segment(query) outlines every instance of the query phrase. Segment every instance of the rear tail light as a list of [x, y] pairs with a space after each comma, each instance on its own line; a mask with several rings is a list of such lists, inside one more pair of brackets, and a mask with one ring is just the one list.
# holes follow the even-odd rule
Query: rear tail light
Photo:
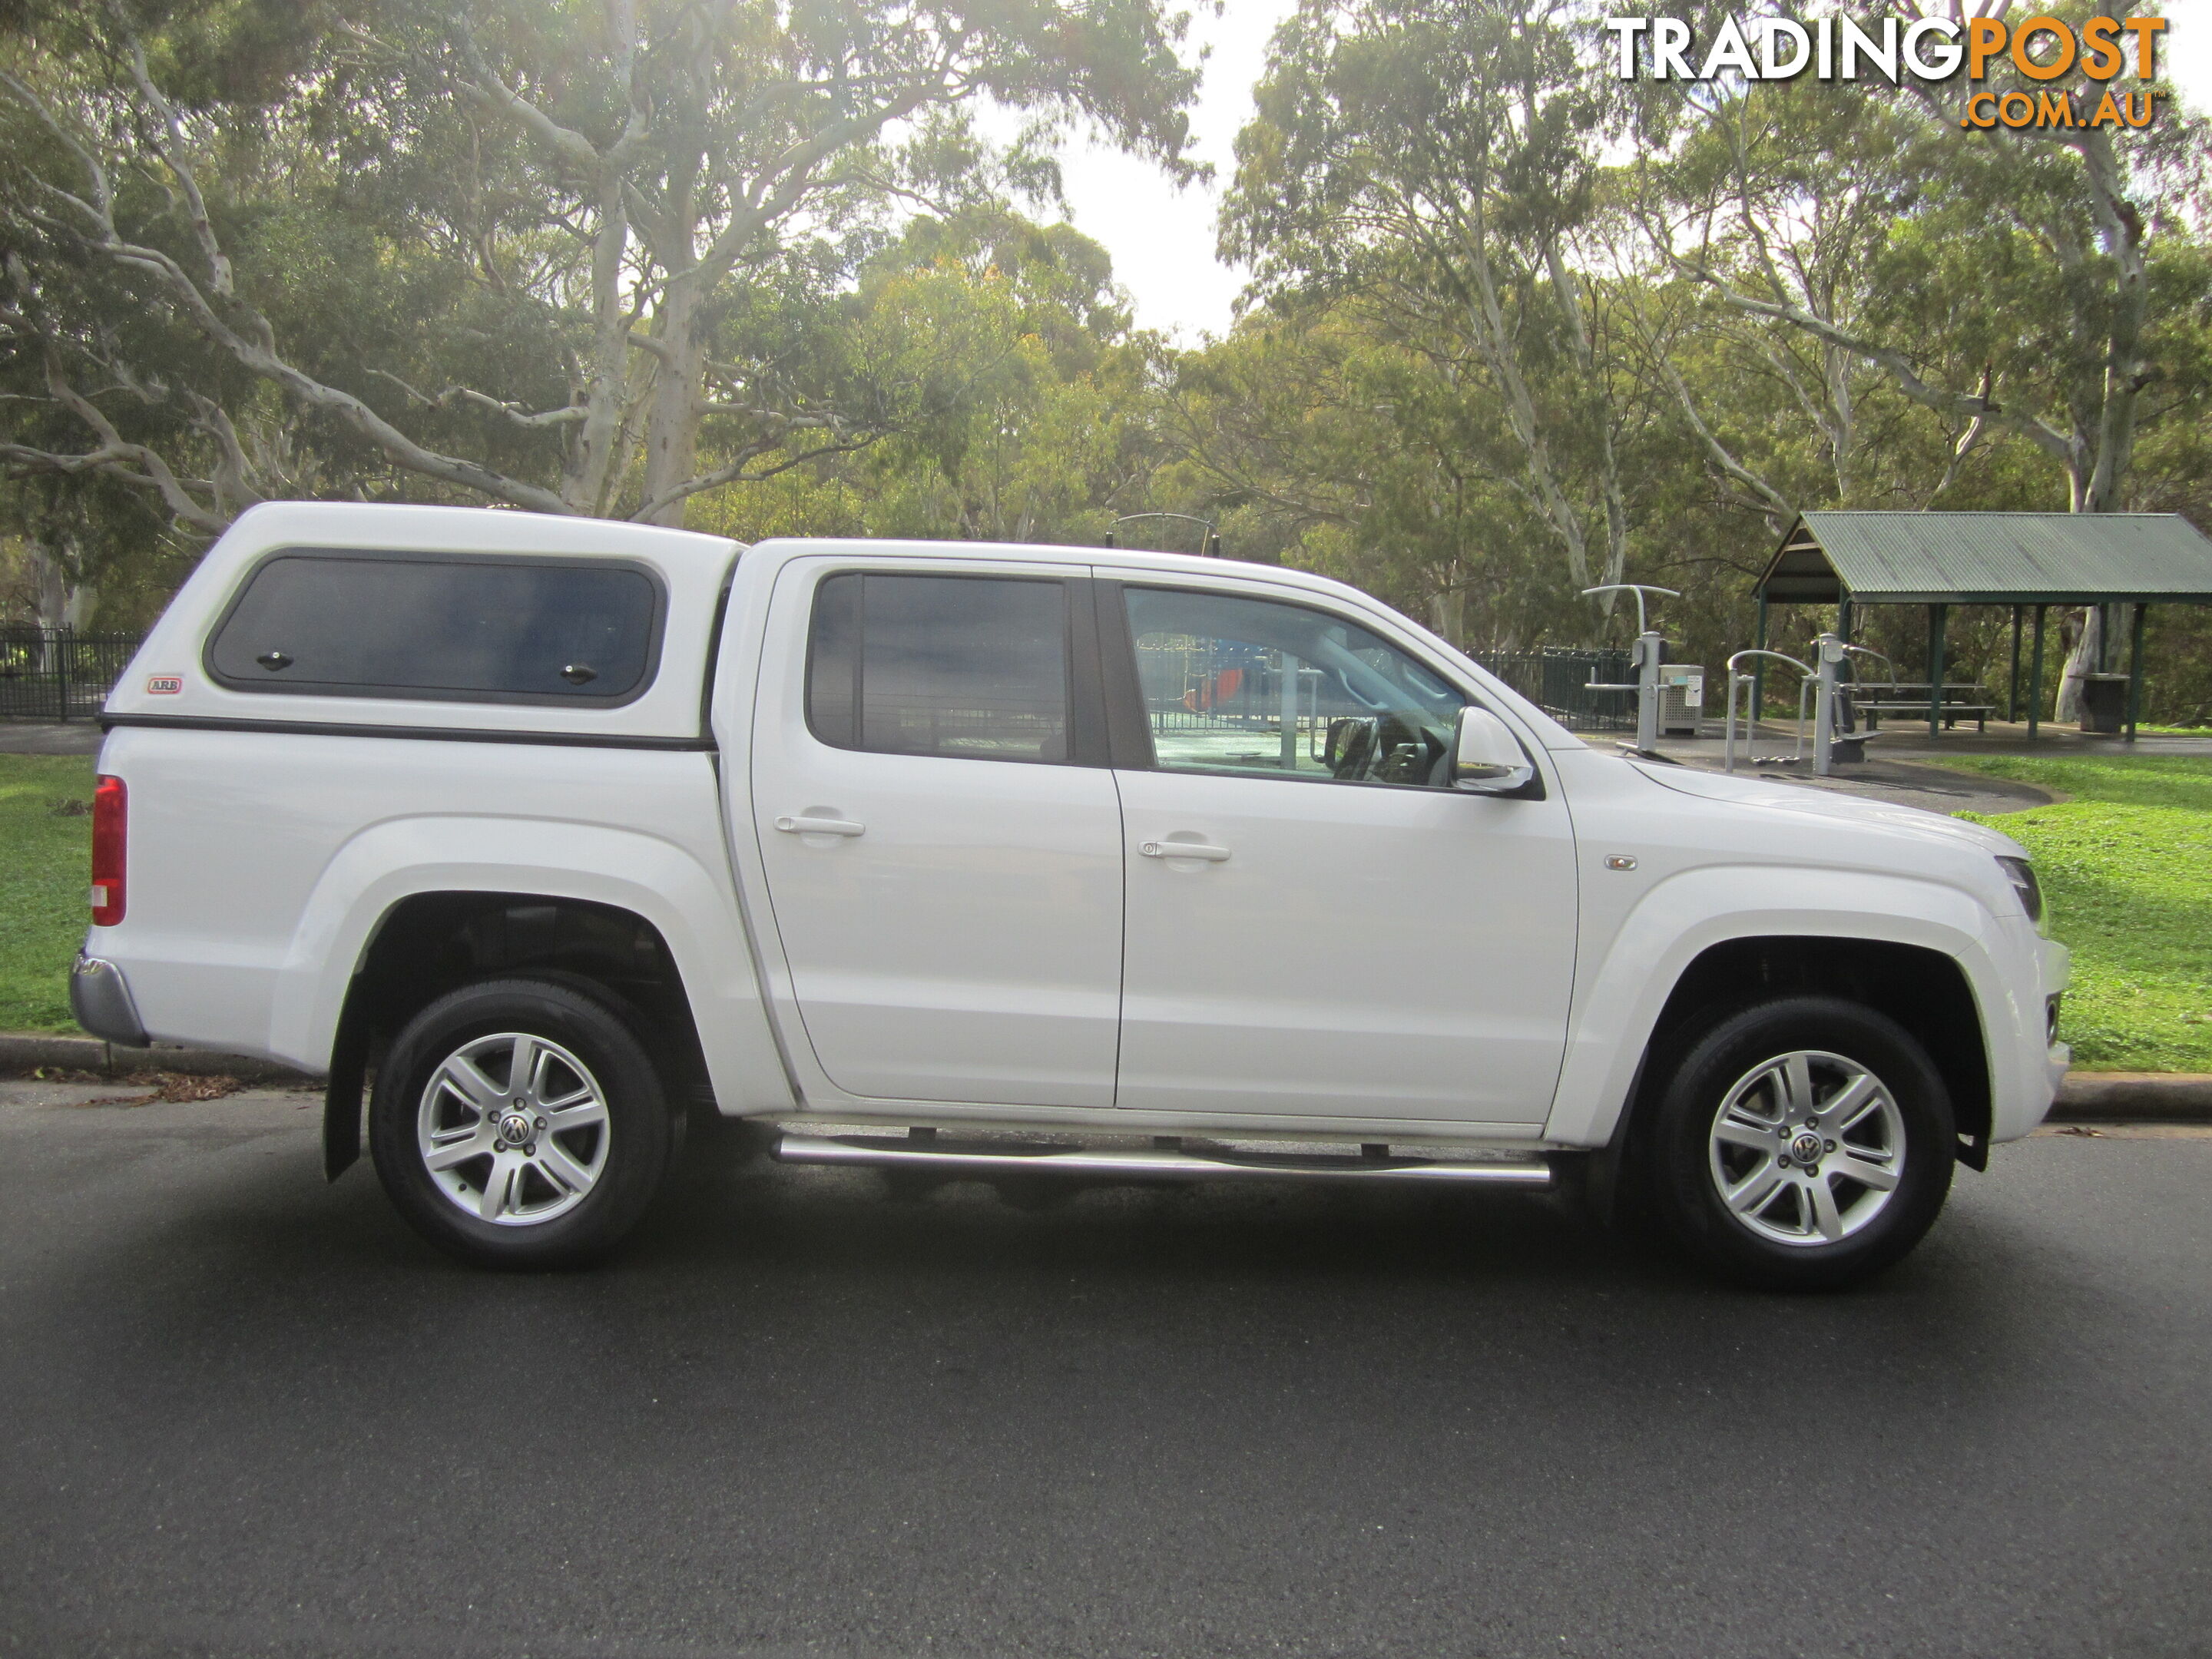
[[92, 821], [92, 882], [90, 891], [93, 925], [111, 927], [122, 922], [125, 910], [127, 794], [123, 779], [105, 774], [96, 779]]

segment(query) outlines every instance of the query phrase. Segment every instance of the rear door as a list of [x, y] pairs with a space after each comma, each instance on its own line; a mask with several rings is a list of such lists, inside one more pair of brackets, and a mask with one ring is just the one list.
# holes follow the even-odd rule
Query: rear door
[[1113, 1104], [1120, 989], [1123, 878], [1119, 809], [1095, 688], [1096, 629], [1082, 569], [978, 561], [880, 562], [823, 557], [796, 560], [779, 574], [771, 603], [751, 760], [756, 827], [793, 1006], [821, 1072], [836, 1090], [869, 1099], [1090, 1107]]

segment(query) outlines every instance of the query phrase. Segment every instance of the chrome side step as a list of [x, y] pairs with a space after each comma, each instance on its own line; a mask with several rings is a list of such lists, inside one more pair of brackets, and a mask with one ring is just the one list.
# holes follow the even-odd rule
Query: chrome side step
[[817, 1136], [785, 1132], [772, 1150], [776, 1160], [794, 1164], [852, 1165], [983, 1176], [1061, 1174], [1097, 1179], [1210, 1181], [1253, 1179], [1322, 1179], [1381, 1183], [1483, 1183], [1540, 1189], [1552, 1184], [1550, 1167], [1539, 1158], [1433, 1158], [1327, 1153], [1273, 1153], [1224, 1148], [1200, 1153], [1173, 1147], [1109, 1149], [945, 1143], [931, 1137]]

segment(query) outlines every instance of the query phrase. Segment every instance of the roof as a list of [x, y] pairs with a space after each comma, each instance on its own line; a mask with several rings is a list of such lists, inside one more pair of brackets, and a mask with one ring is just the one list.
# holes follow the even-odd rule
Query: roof
[[2212, 541], [2179, 514], [1955, 513], [1815, 511], [1802, 514], [1771, 562], [1756, 591], [1775, 603], [1834, 603], [1846, 596], [1856, 604], [2083, 604], [2119, 602], [2212, 602]]

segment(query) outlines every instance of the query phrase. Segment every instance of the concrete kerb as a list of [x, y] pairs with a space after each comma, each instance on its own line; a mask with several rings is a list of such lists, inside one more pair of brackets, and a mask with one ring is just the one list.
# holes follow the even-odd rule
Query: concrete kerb
[[2054, 1121], [2212, 1121], [2212, 1075], [2200, 1074], [2112, 1072], [2075, 1072], [2067, 1076], [2051, 1115]]
[[124, 1076], [140, 1072], [163, 1072], [196, 1075], [229, 1075], [248, 1081], [277, 1084], [307, 1084], [320, 1080], [295, 1069], [254, 1057], [160, 1042], [144, 1049], [114, 1044], [89, 1036], [0, 1033], [0, 1073], [23, 1073], [43, 1067], [100, 1073], [104, 1075]]
[[[33, 1034], [0, 1034], [0, 1073], [24, 1073], [43, 1066], [121, 1075], [149, 1071], [237, 1077], [244, 1080], [280, 1084], [319, 1084], [319, 1078], [258, 1058], [161, 1043], [147, 1049], [120, 1047], [91, 1036]], [[2075, 1072], [2065, 1079], [2050, 1118], [2056, 1121], [2212, 1121], [2212, 1074]]]

